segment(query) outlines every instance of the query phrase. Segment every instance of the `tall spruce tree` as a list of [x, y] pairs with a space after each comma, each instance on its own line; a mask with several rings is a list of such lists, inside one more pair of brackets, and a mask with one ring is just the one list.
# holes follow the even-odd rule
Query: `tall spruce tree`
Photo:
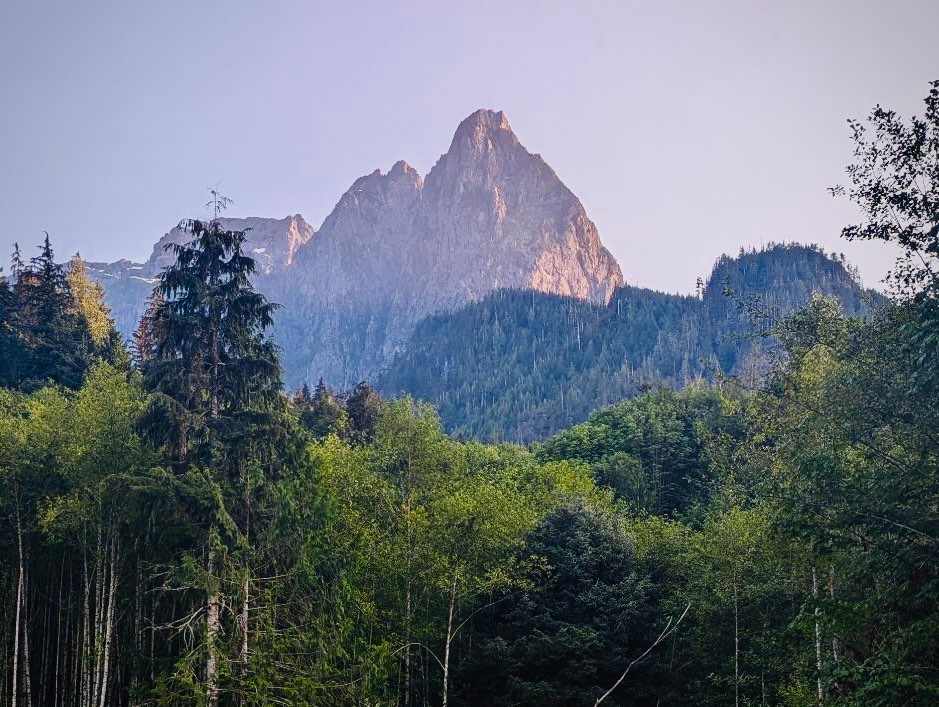
[[231, 586], [225, 563], [234, 560], [238, 567], [238, 633], [241, 637], [238, 660], [245, 671], [248, 659], [248, 557], [252, 483], [249, 479], [251, 463], [273, 442], [281, 395], [280, 369], [275, 346], [265, 337], [275, 306], [254, 290], [250, 280], [256, 263], [243, 253], [246, 231], [225, 230], [215, 219], [209, 223], [189, 221], [182, 225], [194, 236], [190, 242], [171, 245], [177, 260], [161, 274], [150, 332], [154, 337], [151, 359], [144, 361], [144, 382], [157, 395], [146, 425], [153, 438], [169, 447], [177, 473], [196, 477], [202, 485], [197, 495], [209, 504], [197, 511], [201, 519], [207, 518], [205, 584], [206, 647], [203, 673], [205, 701], [210, 706], [218, 703], [223, 659], [221, 644], [224, 632], [222, 607], [234, 603], [226, 600], [223, 587]]
[[16, 373], [15, 385], [29, 389], [50, 381], [71, 388], [79, 387], [93, 356], [86, 326], [75, 306], [66, 272], [63, 266], [56, 263], [48, 234], [47, 233], [38, 256], [32, 258], [28, 267], [24, 266], [18, 254], [18, 247], [14, 250], [13, 267], [15, 279], [12, 295], [12, 325], [28, 354]]

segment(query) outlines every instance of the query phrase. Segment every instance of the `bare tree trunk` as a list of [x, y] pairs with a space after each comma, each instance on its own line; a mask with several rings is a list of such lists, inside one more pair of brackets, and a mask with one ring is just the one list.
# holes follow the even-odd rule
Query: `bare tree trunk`
[[[134, 615], [134, 654], [139, 657], [142, 653], [142, 613], [143, 609], [142, 584], [142, 577], [139, 546], [137, 540], [135, 540], [134, 549], [135, 573], [135, 579], [134, 598], [135, 602]], [[139, 684], [139, 679], [141, 667], [139, 665], [133, 670], [132, 683], [132, 687], [136, 688]]]
[[31, 678], [31, 669], [29, 647], [29, 636], [28, 632], [29, 622], [29, 586], [28, 573], [23, 577], [23, 598], [24, 606], [23, 629], [23, 655], [24, 659], [23, 682], [25, 690], [25, 703], [27, 707], [32, 707]]
[[94, 612], [94, 634], [92, 643], [94, 660], [90, 700], [89, 705], [93, 706], [98, 704], [99, 689], [103, 666], [101, 662], [102, 649], [102, 636], [104, 624], [105, 578], [105, 572], [106, 562], [104, 554], [103, 537], [103, 529], [99, 522], [97, 537], [96, 559], [95, 561], [96, 581]]
[[[832, 655], [834, 663], [838, 664], [840, 660], [839, 652], [840, 652], [839, 640], [837, 636], [833, 634], [832, 639]], [[831, 564], [829, 574], [829, 596], [833, 601], [835, 597], [835, 572], [833, 564]]]
[[737, 580], [735, 571], [733, 580], [734, 600], [734, 626], [735, 630], [734, 637], [734, 658], [735, 680], [734, 684], [735, 692], [735, 707], [739, 707], [739, 606]]
[[90, 705], [91, 689], [90, 685], [92, 668], [91, 659], [91, 639], [90, 635], [91, 623], [90, 612], [91, 580], [88, 570], [87, 549], [83, 553], [83, 605], [82, 628], [82, 643], [80, 660], [76, 661], [76, 667], [79, 672], [80, 680], [79, 679], [80, 690], [79, 694], [81, 707], [86, 707]]
[[812, 572], [812, 589], [813, 597], [816, 601], [816, 605], [814, 610], [815, 622], [815, 642], [817, 677], [817, 701], [819, 705], [823, 704], [822, 666], [821, 647], [821, 634], [819, 618], [820, 611], [817, 605], [818, 593], [818, 587], [816, 571], [813, 565]]
[[213, 546], [214, 538], [210, 536], [210, 545], [208, 553], [208, 581], [206, 603], [206, 652], [205, 675], [207, 706], [212, 707], [217, 707], [219, 700], [217, 642], [220, 631], [220, 595], [214, 575], [215, 569], [216, 550]]
[[453, 632], [452, 634], [455, 603], [457, 578], [456, 573], [454, 573], [450, 590], [448, 620], [443, 666], [443, 680], [442, 707], [447, 707], [448, 700], [449, 664], [451, 644], [453, 637]]
[[411, 703], [411, 638], [412, 616], [412, 577], [411, 579], [413, 538], [411, 518], [412, 482], [412, 467], [411, 445], [408, 449], [408, 468], [405, 510], [406, 518], [406, 546], [407, 556], [406, 579], [405, 608], [405, 652], [404, 707], [410, 707]]
[[405, 640], [406, 644], [404, 657], [405, 661], [404, 694], [404, 707], [409, 707], [410, 703], [411, 667], [411, 652], [410, 648], [411, 638], [411, 614], [412, 608], [411, 585], [410, 572], [408, 572], [405, 601]]
[[12, 707], [17, 707], [18, 691], [18, 678], [20, 643], [20, 634], [21, 612], [23, 600], [24, 580], [23, 576], [24, 566], [21, 526], [18, 503], [17, 505], [17, 529], [18, 551], [18, 574], [14, 634], [14, 651], [12, 681]]
[[[66, 696], [69, 690], [69, 667], [70, 647], [74, 640], [72, 636], [72, 604], [71, 597], [73, 585], [73, 574], [70, 567], [70, 580], [68, 584], [69, 590], [68, 598], [66, 601], [65, 614], [66, 618], [65, 627], [63, 649], [62, 676], [61, 688], [58, 694], [57, 701], [57, 705], [66, 705]], [[75, 684], [73, 681], [72, 688], [74, 693]]]
[[250, 589], [249, 580], [249, 569], [246, 562], [242, 583], [242, 604], [238, 621], [241, 634], [241, 643], [239, 653], [239, 658], [241, 665], [242, 676], [247, 678], [249, 659], [249, 593]]
[[107, 603], [107, 614], [104, 641], [102, 680], [99, 697], [99, 707], [105, 707], [108, 684], [110, 653], [112, 638], [114, 614], [114, 608], [117, 585], [117, 574], [116, 570], [118, 546], [118, 539], [116, 533], [112, 534], [110, 566], [110, 584]]
[[60, 582], [58, 598], [58, 605], [55, 650], [55, 658], [54, 679], [52, 689], [53, 703], [58, 704], [60, 673], [60, 658], [63, 647], [62, 620], [63, 594], [64, 573], [65, 563], [63, 556], [60, 567]]
[[51, 624], [52, 606], [51, 602], [47, 598], [44, 622], [44, 636], [40, 666], [40, 675], [43, 680], [40, 689], [39, 699], [41, 704], [49, 704], [48, 693], [51, 686], [51, 682], [46, 680], [49, 673], [50, 652], [52, 649], [52, 637]]

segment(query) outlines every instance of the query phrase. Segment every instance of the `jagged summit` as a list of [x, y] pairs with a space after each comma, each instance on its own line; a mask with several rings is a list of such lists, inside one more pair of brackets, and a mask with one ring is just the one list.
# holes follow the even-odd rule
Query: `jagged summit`
[[[222, 219], [227, 228], [249, 227], [249, 251], [259, 262], [258, 286], [283, 307], [275, 333], [284, 347], [288, 381], [315, 380], [321, 375], [336, 385], [346, 385], [373, 374], [389, 360], [420, 318], [474, 301], [499, 288], [528, 288], [605, 304], [622, 281], [621, 269], [601, 242], [581, 203], [539, 155], [529, 153], [515, 135], [504, 112], [481, 109], [472, 113], [458, 125], [448, 149], [424, 178], [403, 159], [393, 164], [387, 172], [377, 169], [355, 180], [316, 232], [298, 216], [280, 220]], [[156, 274], [171, 256], [162, 247], [186, 236], [174, 228], [159, 241], [141, 276]]]
[[465, 145], [470, 147], [477, 151], [483, 150], [496, 144], [517, 145], [519, 141], [512, 129], [506, 115], [503, 111], [494, 111], [486, 109], [479, 109], [471, 114], [460, 123], [454, 135], [449, 152], [453, 152], [455, 148]]

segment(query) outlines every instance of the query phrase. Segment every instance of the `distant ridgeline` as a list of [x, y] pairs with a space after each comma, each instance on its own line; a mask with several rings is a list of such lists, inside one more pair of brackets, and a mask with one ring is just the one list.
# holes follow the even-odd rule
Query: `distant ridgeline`
[[377, 381], [384, 395], [407, 393], [438, 405], [445, 426], [456, 435], [495, 440], [532, 441], [586, 419], [593, 410], [634, 395], [647, 385], [681, 386], [700, 378], [713, 379], [718, 372], [754, 379], [766, 365], [772, 343], [760, 337], [774, 320], [806, 304], [814, 293], [836, 297], [847, 315], [861, 315], [884, 299], [876, 291], [862, 289], [842, 257], [830, 257], [816, 246], [772, 245], [761, 251], [741, 252], [738, 257], [721, 256], [699, 296], [680, 296], [629, 286], [618, 288], [607, 306], [527, 290], [501, 290], [452, 312], [431, 316], [420, 322], [405, 346]]

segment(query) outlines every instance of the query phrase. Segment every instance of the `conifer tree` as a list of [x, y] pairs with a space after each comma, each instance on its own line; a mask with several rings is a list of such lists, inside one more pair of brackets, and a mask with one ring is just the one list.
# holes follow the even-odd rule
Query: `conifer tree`
[[[214, 518], [206, 532], [206, 656], [203, 672], [206, 704], [218, 704], [222, 658], [220, 647], [224, 618], [221, 611], [226, 602], [221, 589], [226, 555], [247, 552], [251, 512], [251, 491], [248, 462], [273, 442], [280, 396], [280, 369], [274, 345], [264, 336], [276, 307], [253, 289], [250, 279], [256, 264], [242, 252], [246, 232], [223, 229], [216, 219], [209, 223], [190, 221], [183, 225], [194, 236], [190, 242], [171, 246], [177, 260], [161, 274], [152, 319], [138, 339], [138, 355], [150, 345], [146, 337], [153, 337], [152, 356], [144, 365], [145, 383], [158, 395], [147, 424], [151, 437], [171, 446], [177, 473], [197, 472], [206, 483], [200, 495], [210, 498], [214, 507], [202, 509], [202, 517]], [[242, 637], [239, 659], [244, 671], [248, 658], [248, 560], [243, 556], [240, 561], [241, 591], [238, 630]]]
[[325, 384], [321, 377], [315, 389], [312, 393], [306, 383], [294, 397], [294, 404], [299, 410], [301, 424], [317, 438], [321, 439], [332, 433], [339, 434], [345, 433], [348, 425], [348, 414], [342, 403]]
[[346, 402], [346, 406], [349, 418], [349, 435], [354, 441], [367, 442], [373, 438], [380, 412], [382, 401], [378, 393], [367, 383], [363, 381], [356, 385]]
[[163, 300], [158, 290], [154, 290], [147, 302], [146, 308], [132, 336], [131, 348], [134, 365], [141, 371], [154, 358], [158, 332], [156, 328], [156, 315]]
[[20, 339], [29, 352], [26, 363], [18, 373], [18, 386], [29, 388], [50, 380], [71, 388], [78, 388], [90, 362], [91, 352], [84, 323], [77, 313], [65, 269], [57, 262], [47, 233], [38, 256], [32, 258], [28, 267], [24, 267], [18, 255], [18, 247], [14, 251], [13, 266], [16, 276], [13, 292], [13, 325]]

